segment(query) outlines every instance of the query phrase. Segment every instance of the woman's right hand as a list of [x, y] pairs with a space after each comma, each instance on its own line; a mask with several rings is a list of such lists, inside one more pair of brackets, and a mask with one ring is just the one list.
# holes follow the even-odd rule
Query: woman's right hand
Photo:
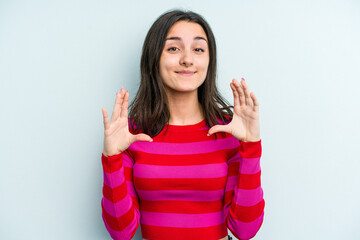
[[116, 92], [116, 98], [110, 123], [107, 112], [105, 108], [102, 108], [104, 127], [104, 143], [103, 154], [106, 156], [111, 156], [116, 155], [124, 151], [133, 143], [137, 141], [147, 141], [151, 142], [152, 138], [148, 135], [144, 134], [138, 134], [134, 135], [129, 132], [128, 119], [128, 113], [129, 93], [122, 88], [121, 89], [120, 93]]

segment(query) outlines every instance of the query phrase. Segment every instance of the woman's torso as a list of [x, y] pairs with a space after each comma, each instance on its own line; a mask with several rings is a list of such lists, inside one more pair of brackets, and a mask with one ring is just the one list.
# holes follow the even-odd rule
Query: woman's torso
[[[155, 234], [152, 225], [181, 228], [197, 228], [204, 232], [193, 237], [211, 235], [220, 240], [228, 240], [228, 236], [221, 238], [227, 230], [224, 224], [225, 216], [223, 211], [224, 205], [225, 189], [228, 182], [228, 160], [237, 154], [238, 143], [231, 135], [226, 136], [218, 135], [217, 139], [207, 136], [208, 129], [204, 121], [195, 125], [184, 127], [170, 127], [165, 135], [158, 134], [152, 143], [140, 142], [131, 145], [128, 150], [134, 162], [132, 175], [135, 190], [140, 201], [140, 210], [142, 218], [142, 230], [146, 232], [143, 240], [156, 239], [156, 235], [148, 236], [149, 233]], [[180, 213], [186, 217], [181, 221], [176, 221], [172, 227], [165, 218]], [[200, 214], [193, 221], [190, 217], [194, 213]], [[154, 223], [154, 216], [158, 211], [162, 212], [155, 217], [158, 222]], [[167, 202], [161, 210], [159, 206], [166, 200]], [[204, 229], [212, 225], [211, 231]], [[175, 234], [182, 234], [181, 230]], [[196, 209], [195, 213], [190, 209]], [[143, 229], [143, 225], [148, 227]]]

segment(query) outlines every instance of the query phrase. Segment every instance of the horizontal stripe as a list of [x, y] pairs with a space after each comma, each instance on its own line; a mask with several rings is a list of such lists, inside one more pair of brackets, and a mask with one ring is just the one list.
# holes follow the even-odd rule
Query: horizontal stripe
[[135, 189], [132, 183], [133, 182], [126, 181], [126, 182], [117, 187], [113, 188], [111, 188], [108, 186], [104, 184], [103, 187], [103, 196], [113, 203], [116, 203], [123, 199], [126, 195], [128, 195], [132, 197], [137, 199], [138, 197], [136, 193]]
[[236, 186], [240, 189], [250, 190], [258, 188], [261, 184], [261, 178], [260, 180], [261, 172], [260, 170], [258, 173], [254, 174], [240, 174], [240, 178], [241, 178], [238, 183], [238, 180], [239, 176], [232, 176], [228, 177], [226, 185], [225, 192], [229, 191], [234, 190]]
[[256, 142], [245, 142], [241, 141], [240, 144], [240, 155], [244, 158], [252, 158], [261, 157], [262, 151], [261, 140], [260, 140]]
[[245, 174], [255, 174], [259, 172], [261, 170], [260, 165], [260, 157], [256, 157], [258, 158], [243, 158], [240, 165], [239, 172]]
[[261, 200], [260, 202], [252, 206], [242, 206], [235, 204], [231, 204], [229, 213], [231, 217], [238, 220], [242, 222], [251, 222], [258, 218], [263, 212], [265, 203], [264, 200]]
[[123, 215], [130, 210], [130, 209], [133, 205], [132, 202], [132, 198], [129, 196], [127, 196], [123, 198], [123, 199], [116, 203], [115, 204], [110, 201], [106, 198], [102, 198], [102, 205], [105, 211], [110, 215], [114, 217], [119, 217]]
[[232, 138], [234, 137], [230, 134], [226, 133], [222, 134], [217, 134], [215, 139], [215, 135], [207, 136], [208, 130], [209, 129], [205, 128], [204, 129], [193, 131], [190, 133], [186, 131], [169, 131], [165, 134], [161, 133], [156, 136], [153, 138], [154, 142], [158, 142], [177, 143], [181, 143], [196, 142], [213, 140], [218, 139]]
[[224, 149], [231, 149], [237, 147], [240, 143], [236, 142], [233, 138], [225, 138], [227, 139], [222, 139], [190, 143], [170, 143], [148, 142], [142, 142], [138, 141], [129, 146], [129, 150], [134, 151], [139, 151], [156, 154], [166, 154], [170, 155], [174, 154], [178, 155], [179, 154], [194, 154], [207, 153]]
[[110, 188], [110, 187], [104, 184], [103, 187], [103, 196], [113, 203], [115, 203], [119, 201], [125, 197], [127, 193], [127, 185], [125, 181], [124, 183], [119, 186], [114, 188]]
[[103, 171], [104, 179], [104, 184], [105, 184], [110, 187], [113, 188], [120, 186], [125, 180], [124, 171], [123, 173], [123, 168], [119, 170], [111, 173], [107, 173], [106, 171]]
[[241, 239], [249, 239], [255, 236], [261, 226], [263, 221], [264, 213], [262, 215], [252, 222], [248, 223], [245, 223], [232, 218], [227, 218], [228, 222], [228, 226], [231, 231], [236, 238]]
[[117, 231], [112, 229], [107, 223], [103, 214], [102, 216], [105, 226], [109, 233], [113, 240], [114, 239], [132, 239], [133, 235], [134, 236], [139, 225], [135, 217], [132, 222], [125, 228], [121, 231]]
[[259, 202], [263, 199], [263, 190], [261, 186], [257, 187], [259, 188], [251, 189], [252, 190], [237, 189], [237, 195], [233, 198], [236, 200], [234, 200], [237, 205], [246, 206], [252, 206]]
[[261, 185], [261, 181], [260, 177], [261, 175], [261, 171], [257, 172], [259, 173], [253, 174], [239, 174], [238, 179], [238, 185], [237, 183], [238, 188], [243, 189], [253, 189], [257, 188]]
[[169, 179], [170, 178], [156, 179], [142, 178], [134, 177], [134, 185], [137, 190], [146, 190], [150, 191], [159, 190], [175, 190], [173, 189], [182, 190], [195, 190], [210, 191], [224, 189], [226, 182], [226, 177], [212, 178], [200, 179], [202, 178], [195, 178], [197, 179], [192, 178], [186, 179], [187, 178]]
[[223, 238], [228, 235], [228, 231], [225, 223], [219, 225], [201, 228], [185, 228], [165, 227], [148, 225], [141, 223], [142, 237], [145, 239], [168, 240], [170, 239], [173, 240], [195, 239], [198, 240], [209, 240], [209, 236], [211, 236], [211, 239], [215, 239], [217, 240]]
[[212, 136], [207, 136], [208, 130], [205, 129], [203, 130], [192, 131], [190, 135], [189, 132], [183, 131], [179, 131], [175, 132], [173, 131], [169, 131], [165, 134], [161, 133], [154, 137], [153, 140], [156, 142], [178, 143], [195, 142], [196, 142], [212, 140]]
[[226, 163], [218, 163], [216, 164], [209, 164], [190, 166], [164, 166], [141, 164], [135, 164], [133, 170], [133, 176], [137, 177], [146, 178], [211, 178], [226, 177], [227, 175], [228, 167]]
[[256, 188], [258, 189], [248, 190], [238, 189], [236, 190], [237, 194], [238, 195], [234, 196], [234, 192], [233, 190], [225, 192], [224, 201], [224, 212], [225, 216], [227, 216], [229, 209], [232, 204], [246, 207], [255, 205], [261, 201], [263, 201], [263, 191], [261, 187]]
[[173, 200], [196, 201], [215, 201], [223, 198], [224, 194], [224, 189], [220, 189], [220, 190], [211, 191], [207, 191], [185, 190], [173, 190], [159, 191], [155, 191], [137, 190], [137, 192], [139, 196], [142, 200], [155, 201]]
[[[260, 171], [261, 170], [260, 165], [260, 158], [240, 158], [242, 159], [237, 159], [229, 164], [229, 169], [228, 176], [234, 176], [239, 174], [239, 172], [245, 174], [254, 174]], [[239, 153], [236, 155], [240, 157]]]
[[237, 155], [239, 161], [240, 156], [238, 152], [238, 148], [231, 149], [227, 149], [206, 153], [183, 155], [182, 154], [176, 155], [174, 154], [170, 155], [166, 155], [156, 154], [141, 152], [135, 152], [131, 151], [131, 153], [136, 159], [136, 164], [162, 165], [163, 166], [183, 166], [194, 165], [211, 164], [220, 163], [228, 161], [232, 161], [232, 156]]
[[104, 207], [102, 205], [102, 212], [106, 222], [110, 227], [112, 229], [117, 231], [121, 231], [125, 229], [133, 220], [135, 217], [135, 209], [132, 208], [120, 217], [114, 217], [105, 211]]
[[222, 211], [217, 212], [213, 213], [197, 214], [190, 214], [168, 213], [156, 213], [152, 212], [140, 211], [141, 217], [141, 223], [149, 225], [169, 227], [177, 227], [188, 228], [205, 227], [217, 225], [224, 223], [225, 217]]
[[211, 201], [182, 201], [177, 200], [169, 201], [170, 200], [164, 201], [151, 201], [141, 200], [140, 203], [141, 209], [139, 210], [148, 212], [171, 213], [195, 214], [218, 212], [223, 210], [223, 200]]
[[106, 157], [103, 153], [101, 157], [101, 159], [104, 172], [105, 171], [109, 173], [116, 171], [117, 171], [121, 168], [122, 164], [122, 154], [114, 155], [115, 156]]

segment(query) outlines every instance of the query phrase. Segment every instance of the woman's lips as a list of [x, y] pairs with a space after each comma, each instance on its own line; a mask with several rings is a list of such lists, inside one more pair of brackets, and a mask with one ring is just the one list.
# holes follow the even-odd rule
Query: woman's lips
[[195, 72], [193, 71], [178, 71], [180, 72], [175, 72], [178, 74], [184, 76], [191, 76], [195, 74]]

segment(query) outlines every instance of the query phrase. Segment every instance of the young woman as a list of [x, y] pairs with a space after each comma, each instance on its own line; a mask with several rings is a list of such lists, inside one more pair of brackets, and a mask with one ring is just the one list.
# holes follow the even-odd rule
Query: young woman
[[150, 28], [144, 43], [141, 61], [141, 80], [139, 89], [128, 114], [129, 93], [123, 88], [117, 93], [113, 112], [110, 121], [106, 109], [102, 109], [105, 131], [102, 158], [104, 177], [102, 208], [104, 223], [113, 239], [132, 239], [140, 222], [143, 239], [167, 240], [186, 239], [228, 239], [228, 228], [238, 239], [248, 239], [254, 237], [263, 222], [264, 201], [260, 178], [260, 168], [261, 146], [259, 122], [259, 104], [254, 94], [250, 92], [243, 78], [240, 83], [234, 78], [230, 84], [234, 98], [233, 112], [217, 90], [215, 81], [216, 75], [216, 46], [213, 34], [209, 26], [201, 16], [195, 13], [175, 10], [161, 15]]

